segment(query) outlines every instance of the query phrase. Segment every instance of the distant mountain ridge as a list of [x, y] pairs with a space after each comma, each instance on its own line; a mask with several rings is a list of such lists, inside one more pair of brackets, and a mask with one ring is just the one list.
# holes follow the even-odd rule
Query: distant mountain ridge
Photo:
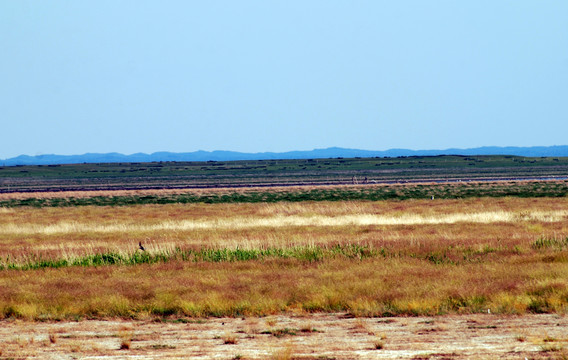
[[466, 149], [424, 150], [394, 149], [382, 151], [351, 149], [335, 147], [305, 151], [248, 153], [229, 151], [199, 151], [186, 153], [156, 152], [151, 154], [139, 153], [128, 155], [117, 153], [88, 153], [81, 155], [39, 155], [35, 156], [21, 155], [10, 159], [0, 160], [0, 165], [5, 166], [28, 165], [53, 165], [60, 164], [93, 163], [140, 162], [181, 161], [223, 161], [246, 160], [295, 159], [325, 158], [381, 157], [416, 156], [457, 155], [513, 155], [531, 157], [568, 157], [568, 146], [538, 146], [536, 147], [482, 147]]

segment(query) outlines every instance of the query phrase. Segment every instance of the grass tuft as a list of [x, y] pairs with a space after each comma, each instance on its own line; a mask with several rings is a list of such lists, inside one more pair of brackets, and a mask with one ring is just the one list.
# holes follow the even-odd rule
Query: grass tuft
[[235, 335], [231, 334], [225, 334], [223, 337], [223, 343], [225, 344], [229, 344], [234, 345], [232, 344], [237, 344], [237, 339]]
[[374, 341], [373, 345], [374, 349], [379, 350], [383, 349], [384, 347], [384, 342], [381, 340], [378, 339]]
[[58, 339], [56, 334], [54, 332], [50, 332], [48, 336], [49, 340], [51, 344], [56, 344]]
[[127, 329], [123, 329], [119, 331], [118, 336], [121, 340], [119, 349], [122, 350], [128, 350], [131, 348], [131, 344], [133, 336], [133, 332]]
[[297, 329], [284, 328], [281, 328], [277, 329], [273, 329], [262, 331], [261, 334], [269, 334], [278, 338], [280, 338], [286, 336], [293, 336], [297, 335]]

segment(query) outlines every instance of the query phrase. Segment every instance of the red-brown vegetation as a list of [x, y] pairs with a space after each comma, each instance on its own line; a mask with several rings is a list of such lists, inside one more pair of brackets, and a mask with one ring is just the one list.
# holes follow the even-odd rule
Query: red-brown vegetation
[[30, 319], [92, 318], [109, 317], [143, 318], [158, 316], [220, 316], [263, 315], [284, 312], [325, 312], [346, 311], [358, 316], [378, 316], [402, 314], [424, 315], [482, 312], [521, 314], [529, 312], [567, 312], [568, 299], [568, 248], [563, 246], [538, 248], [533, 245], [538, 238], [564, 238], [568, 232], [567, 199], [480, 198], [463, 200], [435, 200], [282, 203], [272, 204], [232, 204], [146, 205], [122, 207], [20, 208], [5, 210], [0, 218], [0, 263], [22, 263], [39, 258], [72, 258], [111, 251], [136, 253], [140, 240], [149, 254], [176, 248], [187, 249], [258, 249], [306, 246], [330, 249], [334, 246], [355, 244], [378, 254], [367, 258], [327, 257], [316, 261], [274, 257], [238, 262], [197, 262], [174, 259], [167, 262], [132, 266], [70, 267], [35, 270], [0, 270], [0, 316]]

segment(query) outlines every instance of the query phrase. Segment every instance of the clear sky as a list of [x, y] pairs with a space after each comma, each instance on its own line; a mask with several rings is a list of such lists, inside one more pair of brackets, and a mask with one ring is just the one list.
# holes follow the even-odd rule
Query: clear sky
[[25, 154], [80, 154], [91, 152], [151, 153], [158, 151], [187, 152], [199, 150], [230, 150], [248, 152], [307, 150], [336, 146], [373, 150], [396, 148], [423, 149], [465, 148], [483, 146], [543, 146], [568, 144], [568, 1], [478, 0], [465, 1], [383, 0], [262, 0], [152, 1], [134, 0], [50, 1], [0, 0], [0, 159]]

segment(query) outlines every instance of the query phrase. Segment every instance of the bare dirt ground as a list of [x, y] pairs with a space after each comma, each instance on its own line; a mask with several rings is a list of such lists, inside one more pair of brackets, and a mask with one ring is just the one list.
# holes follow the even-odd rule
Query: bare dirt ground
[[260, 318], [226, 318], [192, 319], [182, 322], [129, 321], [124, 320], [41, 323], [5, 320], [0, 322], [0, 358], [28, 359], [162, 359], [348, 359], [566, 359], [568, 355], [568, 317], [554, 314], [538, 315], [506, 316], [487, 314], [431, 317], [357, 318], [348, 318], [341, 314], [317, 314], [313, 315], [283, 315]]

